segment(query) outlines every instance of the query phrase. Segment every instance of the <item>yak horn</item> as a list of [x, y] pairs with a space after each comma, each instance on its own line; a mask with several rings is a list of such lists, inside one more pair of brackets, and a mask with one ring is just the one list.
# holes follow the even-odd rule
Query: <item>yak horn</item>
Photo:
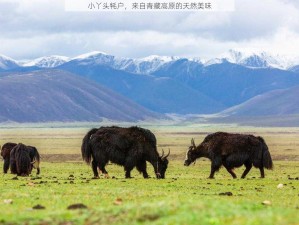
[[193, 137], [191, 140], [191, 144], [192, 144], [195, 149], [196, 147]]
[[170, 148], [169, 151], [167, 155], [165, 156], [164, 157], [165, 160], [170, 154]]
[[35, 159], [33, 162], [30, 163], [33, 164], [37, 161]]
[[164, 154], [164, 150], [162, 148], [162, 153], [161, 158], [163, 158]]

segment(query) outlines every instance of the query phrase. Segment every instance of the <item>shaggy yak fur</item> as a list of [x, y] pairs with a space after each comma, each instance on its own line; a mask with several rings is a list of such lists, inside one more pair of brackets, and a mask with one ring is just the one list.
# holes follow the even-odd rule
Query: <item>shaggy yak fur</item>
[[94, 128], [89, 131], [83, 139], [81, 150], [83, 160], [87, 163], [92, 165], [93, 172], [95, 177], [99, 176], [97, 168], [106, 176], [108, 176], [108, 172], [106, 171], [105, 167], [109, 161], [119, 165], [124, 166], [125, 174], [125, 178], [131, 178], [131, 170], [136, 166], [137, 170], [142, 173], [144, 178], [148, 178], [149, 176], [146, 170], [146, 161], [150, 162], [154, 168], [155, 173], [157, 178], [165, 178], [165, 173], [168, 165], [168, 161], [167, 157], [169, 156], [170, 152], [164, 157], [164, 150], [162, 156], [159, 156], [156, 145], [156, 136], [149, 130], [137, 127], [123, 128], [114, 126], [112, 127], [102, 127], [98, 129]]
[[10, 156], [10, 169], [12, 174], [16, 174], [19, 176], [28, 176], [31, 172], [33, 168], [37, 168], [37, 174], [41, 173], [40, 172], [39, 164], [40, 162], [40, 156], [36, 148], [31, 146], [27, 146], [21, 143], [20, 143], [14, 147], [11, 151]]
[[184, 165], [188, 166], [197, 159], [201, 157], [205, 157], [211, 159], [211, 172], [209, 178], [214, 178], [214, 173], [219, 170], [222, 165], [226, 168], [227, 171], [231, 174], [233, 178], [237, 178], [236, 174], [234, 173], [233, 169], [240, 166], [245, 165], [246, 168], [241, 177], [241, 178], [245, 178], [248, 173], [253, 166], [260, 169], [261, 178], [264, 178], [264, 168], [268, 169], [272, 169], [273, 165], [270, 153], [266, 144], [262, 137], [256, 137], [252, 135], [238, 134], [234, 134], [221, 132], [217, 132], [207, 136], [200, 145], [196, 147], [193, 138], [191, 141], [191, 145], [187, 153]]
[[4, 161], [3, 170], [4, 173], [8, 173], [7, 172], [9, 168], [10, 162], [10, 153], [13, 148], [17, 145], [16, 143], [12, 143], [8, 142], [9, 143], [6, 143], [2, 146], [1, 151], [1, 156], [2, 156]]

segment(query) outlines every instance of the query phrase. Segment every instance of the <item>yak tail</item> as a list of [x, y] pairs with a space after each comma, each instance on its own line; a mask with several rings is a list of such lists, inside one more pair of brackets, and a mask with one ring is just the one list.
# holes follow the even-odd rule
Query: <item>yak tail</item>
[[25, 145], [23, 144], [18, 144], [15, 150], [16, 162], [17, 175], [25, 176], [30, 174], [31, 161], [30, 158], [29, 153], [28, 153]]
[[34, 151], [34, 159], [39, 165], [40, 161], [40, 156], [37, 149], [34, 147], [32, 147]]
[[40, 162], [40, 156], [38, 150], [34, 147], [33, 146], [34, 154], [33, 162], [30, 163], [33, 163], [34, 168], [38, 169], [37, 170], [37, 174], [40, 174], [40, 166], [39, 168]]
[[262, 137], [258, 137], [259, 141], [260, 140], [262, 144], [262, 159], [263, 167], [265, 167], [267, 169], [273, 169], [273, 164], [271, 156], [267, 145]]
[[90, 164], [92, 155], [91, 146], [89, 142], [92, 135], [98, 131], [98, 129], [96, 128], [91, 129], [88, 133], [87, 133], [83, 139], [81, 147], [81, 151], [83, 160], [87, 163]]

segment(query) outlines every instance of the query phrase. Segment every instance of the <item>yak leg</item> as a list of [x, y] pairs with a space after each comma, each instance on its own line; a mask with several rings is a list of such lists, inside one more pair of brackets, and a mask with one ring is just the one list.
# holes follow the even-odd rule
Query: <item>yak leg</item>
[[130, 158], [127, 158], [124, 166], [125, 174], [125, 178], [132, 178], [131, 176], [131, 172], [135, 166], [136, 164], [134, 160]]
[[125, 169], [125, 178], [133, 178], [131, 176], [131, 172], [133, 168], [132, 166], [126, 166]]
[[261, 177], [262, 178], [266, 177], [265, 176], [264, 173], [264, 169], [262, 165], [260, 168], [259, 166]]
[[10, 163], [10, 159], [4, 159], [3, 172], [6, 173], [7, 173], [7, 172], [9, 168]]
[[105, 178], [109, 178], [109, 177], [108, 173], [105, 168], [105, 165], [101, 166], [103, 165], [99, 165], [99, 169], [101, 170], [104, 175]]
[[236, 179], [237, 177], [233, 170], [233, 168], [229, 168], [226, 166], [225, 165], [226, 170], [232, 175], [233, 179]]
[[215, 169], [211, 168], [210, 176], [207, 178], [212, 179], [214, 179], [214, 175], [216, 171]]
[[128, 164], [127, 164], [124, 169], [125, 169], [125, 178], [132, 178], [131, 175], [131, 171], [133, 170], [134, 166], [132, 166]]
[[136, 166], [137, 170], [141, 173], [143, 173], [143, 177], [145, 178], [149, 178], [149, 176], [146, 170], [146, 162], [145, 160], [143, 161], [138, 162]]
[[98, 165], [98, 164], [94, 159], [92, 162], [92, 169], [94, 174], [94, 178], [98, 178], [99, 176], [97, 169]]
[[211, 172], [209, 178], [210, 179], [214, 179], [214, 176], [215, 172], [219, 170], [222, 164], [222, 162], [221, 158], [217, 158], [219, 157], [215, 158], [212, 160], [211, 168]]
[[132, 178], [131, 175], [131, 170], [134, 168], [127, 168], [129, 167], [125, 168], [125, 178]]
[[246, 168], [243, 173], [241, 177], [243, 179], [244, 179], [251, 169], [252, 167], [252, 163], [250, 162], [246, 162], [245, 165]]
[[40, 173], [40, 169], [41, 168], [37, 167], [37, 175], [41, 174]]

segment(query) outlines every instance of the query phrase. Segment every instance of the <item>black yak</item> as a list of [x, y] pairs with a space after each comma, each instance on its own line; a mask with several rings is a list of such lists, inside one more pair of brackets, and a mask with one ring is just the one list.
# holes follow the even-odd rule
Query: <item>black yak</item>
[[83, 139], [81, 150], [83, 160], [88, 164], [92, 163], [94, 178], [99, 176], [97, 168], [106, 176], [108, 176], [108, 172], [106, 171], [105, 167], [109, 161], [119, 165], [124, 166], [125, 174], [125, 178], [131, 178], [131, 170], [136, 166], [137, 170], [142, 173], [144, 178], [148, 178], [149, 176], [146, 170], [146, 161], [150, 162], [154, 168], [155, 173], [157, 178], [165, 178], [165, 172], [168, 165], [168, 161], [167, 157], [169, 156], [170, 152], [164, 157], [164, 150], [162, 156], [159, 156], [156, 145], [156, 136], [149, 130], [137, 127], [123, 128], [114, 126], [112, 127], [102, 127], [98, 129], [94, 128], [89, 131]]
[[207, 136], [200, 145], [196, 147], [193, 138], [191, 141], [191, 145], [188, 150], [184, 164], [186, 166], [188, 166], [197, 159], [201, 157], [205, 157], [211, 159], [211, 170], [209, 178], [214, 178], [214, 173], [219, 170], [222, 165], [226, 168], [227, 171], [231, 174], [233, 178], [237, 178], [236, 174], [234, 173], [233, 169], [240, 166], [245, 165], [246, 168], [241, 177], [241, 178], [245, 178], [248, 173], [253, 166], [260, 169], [261, 178], [264, 178], [264, 168], [268, 169], [272, 169], [273, 165], [270, 153], [266, 144], [262, 137], [256, 137], [252, 135], [238, 134], [234, 134], [221, 132], [217, 132]]
[[4, 173], [8, 173], [7, 172], [9, 168], [10, 162], [10, 153], [13, 148], [17, 145], [16, 143], [12, 143], [8, 142], [9, 143], [6, 143], [2, 146], [1, 151], [1, 156], [2, 156], [4, 161], [3, 170]]
[[12, 174], [16, 174], [19, 176], [27, 176], [32, 173], [31, 172], [33, 168], [37, 168], [37, 174], [41, 173], [40, 172], [39, 164], [40, 162], [40, 156], [36, 148], [32, 146], [27, 146], [21, 143], [19, 143], [11, 150], [10, 157], [10, 169]]

